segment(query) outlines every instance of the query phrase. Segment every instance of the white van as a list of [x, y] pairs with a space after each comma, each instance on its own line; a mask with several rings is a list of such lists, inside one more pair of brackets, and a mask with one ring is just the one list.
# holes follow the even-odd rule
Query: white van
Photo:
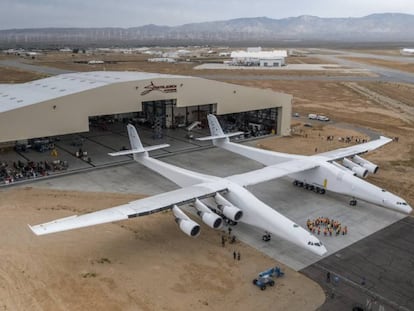
[[329, 121], [330, 119], [326, 116], [322, 115], [318, 115], [316, 119], [320, 121]]
[[318, 114], [308, 114], [308, 119], [316, 120], [318, 116], [316, 115]]

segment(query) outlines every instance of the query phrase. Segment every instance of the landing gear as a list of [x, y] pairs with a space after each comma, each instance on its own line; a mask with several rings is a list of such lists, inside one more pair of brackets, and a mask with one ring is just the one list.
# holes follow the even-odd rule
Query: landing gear
[[266, 242], [269, 242], [271, 240], [271, 236], [270, 233], [266, 232], [265, 233], [262, 237], [262, 240]]
[[[225, 218], [225, 222], [230, 226], [234, 226], [237, 225], [238, 222], [232, 220], [228, 218]], [[222, 218], [224, 218], [223, 215]]]
[[304, 185], [304, 183], [300, 181], [296, 180], [294, 180], [293, 183], [294, 186], [303, 187]]
[[307, 190], [313, 191], [316, 193], [321, 194], [325, 194], [326, 192], [326, 190], [317, 186], [311, 185], [313, 184], [304, 183], [298, 180], [294, 180], [293, 183], [293, 185], [298, 187], [302, 187]]
[[357, 200], [355, 199], [351, 199], [349, 203], [350, 206], [356, 206], [357, 204]]

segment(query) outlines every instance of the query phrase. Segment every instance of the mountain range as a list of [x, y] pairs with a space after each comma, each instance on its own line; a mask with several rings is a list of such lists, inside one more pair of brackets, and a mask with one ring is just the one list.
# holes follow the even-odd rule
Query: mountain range
[[369, 15], [364, 17], [336, 18], [322, 18], [308, 15], [279, 19], [273, 19], [265, 17], [247, 18], [241, 18], [229, 20], [186, 24], [178, 26], [168, 26], [148, 25], [130, 28], [49, 28], [0, 30], [0, 46], [55, 45], [117, 45], [172, 44], [223, 44], [230, 45], [234, 44], [253, 43], [309, 42], [313, 41], [326, 42], [400, 42], [405, 41], [414, 42], [414, 15], [398, 13], [383, 13]]

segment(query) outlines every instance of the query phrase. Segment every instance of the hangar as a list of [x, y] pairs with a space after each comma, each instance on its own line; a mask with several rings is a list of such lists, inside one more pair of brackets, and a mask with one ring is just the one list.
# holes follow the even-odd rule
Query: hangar
[[52, 136], [89, 131], [91, 118], [110, 115], [116, 118], [131, 118], [135, 120], [147, 121], [154, 129], [174, 128], [188, 125], [195, 121], [205, 122], [207, 113], [215, 113], [234, 125], [232, 126], [242, 128], [252, 125], [274, 131], [280, 135], [288, 135], [290, 131], [291, 104], [292, 96], [287, 94], [236, 85], [194, 77], [137, 72], [114, 72], [101, 71], [95, 72], [69, 73], [20, 84], [0, 84], [0, 143], [11, 142], [26, 139]]

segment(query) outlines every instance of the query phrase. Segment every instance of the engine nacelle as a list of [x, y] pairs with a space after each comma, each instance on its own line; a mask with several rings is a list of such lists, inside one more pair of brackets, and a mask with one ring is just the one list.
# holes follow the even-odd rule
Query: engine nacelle
[[344, 158], [342, 162], [343, 166], [344, 166], [349, 169], [356, 173], [357, 176], [359, 177], [366, 178], [368, 174], [368, 170], [366, 168], [362, 167], [359, 165], [346, 158]]
[[349, 169], [333, 161], [331, 164], [343, 171], [347, 173], [352, 174], [354, 176], [356, 176], [356, 173]]
[[214, 213], [210, 212], [209, 213], [203, 212], [199, 212], [202, 220], [205, 224], [211, 228], [216, 229], [218, 229], [222, 227], [223, 223], [223, 219], [218, 215]]
[[194, 237], [198, 236], [200, 232], [200, 227], [197, 223], [192, 220], [180, 209], [175, 205], [174, 205], [172, 209], [172, 211], [175, 217], [175, 220], [179, 226], [182, 231], [189, 236]]
[[218, 193], [216, 193], [215, 197], [214, 197], [218, 205], [216, 206], [220, 209], [224, 216], [232, 220], [233, 221], [238, 221], [242, 218], [243, 214], [242, 210], [241, 210], [233, 205], [227, 200], [224, 198]]
[[232, 205], [226, 205], [221, 207], [222, 213], [228, 218], [234, 221], [238, 221], [242, 218], [243, 214], [242, 210]]
[[218, 229], [222, 227], [223, 221], [223, 219], [218, 215], [214, 213], [203, 203], [197, 199], [196, 200], [194, 206], [196, 207], [197, 211], [197, 213], [205, 224], [214, 229]]
[[378, 165], [375, 164], [371, 162], [356, 155], [352, 158], [352, 161], [363, 167], [367, 169], [369, 173], [376, 174], [379, 168]]

